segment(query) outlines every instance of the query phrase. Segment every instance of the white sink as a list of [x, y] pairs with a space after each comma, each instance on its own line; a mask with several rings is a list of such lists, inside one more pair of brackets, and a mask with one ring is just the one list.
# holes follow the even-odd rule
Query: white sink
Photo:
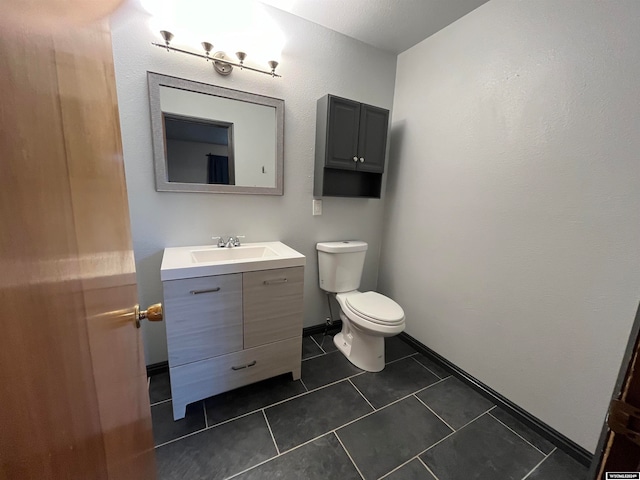
[[192, 250], [191, 253], [194, 263], [204, 263], [225, 261], [238, 260], [244, 260], [254, 258], [258, 259], [268, 257], [274, 257], [278, 255], [271, 249], [265, 246], [247, 245], [243, 246], [228, 248], [212, 248], [200, 250]]
[[217, 247], [213, 245], [165, 248], [161, 269], [161, 281], [225, 274], [301, 266], [305, 266], [305, 256], [281, 242], [261, 242], [259, 243], [250, 243], [237, 247]]

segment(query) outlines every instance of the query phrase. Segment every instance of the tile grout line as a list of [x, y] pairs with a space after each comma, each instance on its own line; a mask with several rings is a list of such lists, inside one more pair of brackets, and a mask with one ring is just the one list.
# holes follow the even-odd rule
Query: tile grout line
[[204, 413], [205, 424], [205, 428], [208, 428], [208, 418], [206, 410], [206, 405], [204, 400], [201, 400]]
[[527, 478], [545, 461], [557, 450], [556, 446], [548, 455], [544, 456], [542, 460], [532, 468], [532, 470], [527, 473], [521, 480], [525, 480]]
[[250, 470], [254, 469], [267, 463], [300, 448], [317, 440], [322, 437], [333, 433], [333, 430], [323, 434], [306, 441], [288, 450], [282, 452], [275, 456], [260, 462], [254, 465], [232, 475], [226, 478], [225, 480], [229, 480]]
[[280, 451], [278, 446], [277, 444], [271, 428], [264, 408], [262, 410], [263, 416], [267, 425], [268, 428], [275, 447], [276, 449], [277, 455], [280, 455]]
[[211, 427], [207, 428], [204, 428], [176, 438], [160, 444], [154, 446], [154, 450], [172, 443], [174, 443], [178, 441], [203, 432], [211, 428]]
[[323, 348], [313, 337], [313, 336], [310, 335], [309, 337], [320, 349], [323, 353], [324, 354], [328, 353]]
[[485, 415], [488, 412], [484, 412], [473, 419], [464, 425], [462, 426], [457, 430], [449, 434], [436, 442], [418, 454], [418, 456], [419, 456], [425, 453], [453, 435]]
[[517, 432], [497, 418], [489, 412], [489, 415], [498, 422], [516, 435], [523, 440], [532, 447], [544, 456], [546, 454]]
[[412, 395], [422, 404], [432, 413], [439, 419], [449, 428], [454, 432], [457, 430], [454, 428], [439, 415], [430, 407], [416, 395]]
[[382, 480], [386, 478], [390, 475], [396, 472], [413, 461], [417, 460], [433, 475], [436, 480], [439, 480], [433, 473], [419, 457], [421, 453], [417, 455], [410, 458], [404, 462], [388, 472], [378, 478], [378, 480]]
[[364, 480], [364, 476], [358, 467], [348, 451], [339, 437], [336, 431], [332, 432], [337, 439], [348, 457], [354, 466], [356, 470], [362, 479]]
[[301, 377], [300, 379], [299, 379], [301, 383], [305, 389], [306, 392], [309, 392], [309, 390], [306, 385], [302, 379]]
[[418, 355], [412, 355], [411, 358], [425, 369], [437, 377], [437, 378], [444, 379], [451, 377], [453, 375], [449, 374], [449, 375], [445, 377], [441, 377], [441, 376], [430, 369], [425, 365], [420, 362], [415, 358]]
[[395, 363], [400, 361], [411, 357], [415, 355], [416, 354], [410, 354], [385, 363], [385, 366], [388, 365]]
[[172, 398], [168, 398], [168, 399], [160, 401], [153, 403], [150, 404], [150, 408], [151, 407], [162, 404], [169, 402], [173, 399]]
[[382, 480], [390, 475], [395, 472], [399, 470], [406, 465], [415, 459], [417, 457], [411, 457], [411, 458], [407, 460], [390, 471], [378, 478], [378, 480]]
[[326, 355], [326, 353], [320, 353], [320, 354], [305, 358], [301, 359], [302, 362], [318, 358], [322, 356]]
[[420, 393], [425, 390], [443, 382], [446, 378], [444, 379], [439, 379], [435, 382], [431, 384], [412, 393], [412, 395]]
[[427, 470], [433, 476], [435, 480], [439, 480], [439, 479], [427, 464], [418, 456], [417, 458], [418, 460]]
[[[207, 428], [215, 428], [215, 427], [223, 425], [237, 419], [243, 418], [252, 414], [259, 412], [262, 408], [257, 408], [259, 409], [254, 410], [223, 421], [211, 425]], [[263, 407], [263, 408], [267, 408], [268, 407]]]
[[256, 464], [241, 471], [224, 478], [224, 480], [229, 480], [261, 466], [269, 462], [278, 458], [284, 454], [279, 454], [277, 455], [272, 457], [268, 459], [262, 461]]
[[256, 413], [262, 409], [257, 409], [252, 411], [251, 411], [223, 421], [209, 426], [207, 427], [176, 438], [163, 443], [159, 445], [155, 446], [155, 448], [169, 444], [208, 430], [216, 427], [221, 426], [232, 421], [237, 420]]
[[351, 380], [352, 379], [348, 379], [348, 381], [356, 390], [362, 397], [373, 410], [374, 412], [376, 409], [369, 401], [364, 395]]

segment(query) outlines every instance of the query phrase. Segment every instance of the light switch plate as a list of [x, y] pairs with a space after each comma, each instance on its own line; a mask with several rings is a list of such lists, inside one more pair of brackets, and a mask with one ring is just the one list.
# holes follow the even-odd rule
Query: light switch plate
[[313, 199], [313, 205], [312, 212], [313, 216], [323, 215], [322, 214], [322, 200], [320, 199]]

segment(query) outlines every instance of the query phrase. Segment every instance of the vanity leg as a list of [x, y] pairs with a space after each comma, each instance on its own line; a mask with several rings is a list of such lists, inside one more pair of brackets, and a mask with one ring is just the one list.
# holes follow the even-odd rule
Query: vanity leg
[[301, 364], [298, 364], [292, 371], [293, 380], [295, 381], [300, 379], [301, 377]]
[[183, 405], [178, 403], [174, 400], [173, 403], [173, 415], [174, 421], [176, 421], [185, 418], [186, 412], [186, 404]]

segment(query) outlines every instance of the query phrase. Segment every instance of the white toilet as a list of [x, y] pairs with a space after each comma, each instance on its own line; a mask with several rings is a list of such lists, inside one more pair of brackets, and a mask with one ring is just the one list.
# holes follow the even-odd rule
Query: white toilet
[[343, 323], [341, 332], [335, 335], [334, 342], [338, 349], [356, 366], [366, 371], [377, 372], [383, 370], [385, 365], [384, 346], [384, 337], [394, 336], [403, 331], [405, 327], [405, 318], [403, 309], [396, 302], [385, 296], [375, 292], [361, 292], [357, 290], [360, 284], [367, 247], [367, 243], [360, 241], [340, 241], [317, 243], [320, 288], [327, 292], [334, 293], [340, 307], [340, 317]]

